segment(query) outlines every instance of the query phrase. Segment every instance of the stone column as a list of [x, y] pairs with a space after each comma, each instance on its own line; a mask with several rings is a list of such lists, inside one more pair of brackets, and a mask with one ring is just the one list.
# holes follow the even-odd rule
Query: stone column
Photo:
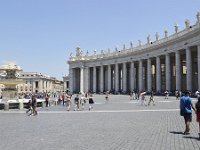
[[187, 70], [186, 79], [187, 83], [186, 81], [187, 85], [185, 86], [188, 88], [186, 89], [192, 91], [192, 63], [191, 52], [190, 47], [186, 47], [186, 64]]
[[104, 73], [103, 66], [104, 65], [100, 66], [100, 92], [103, 93], [104, 89]]
[[197, 59], [198, 67], [198, 89], [200, 92], [200, 45], [197, 46], [197, 51], [198, 55], [197, 53], [198, 57]]
[[123, 92], [126, 93], [127, 91], [127, 68], [126, 63], [123, 63]]
[[135, 88], [135, 73], [134, 66], [134, 62], [131, 62], [130, 73], [130, 89], [132, 92]]
[[94, 66], [93, 69], [93, 92], [97, 93], [96, 92], [96, 66]]
[[112, 90], [111, 89], [111, 65], [108, 65], [108, 82], [107, 80], [108, 84], [108, 91]]
[[171, 74], [170, 61], [170, 54], [167, 53], [165, 56], [165, 60], [166, 70], [165, 75], [166, 73], [166, 90], [171, 91]]
[[156, 88], [157, 92], [160, 92], [161, 90], [161, 67], [160, 60], [160, 56], [157, 56], [156, 59]]
[[149, 57], [147, 60], [147, 85], [148, 89], [146, 89], [150, 92], [152, 89], [152, 73], [151, 60]]
[[115, 92], [118, 93], [119, 89], [119, 72], [118, 63], [115, 63]]
[[69, 88], [71, 95], [73, 93], [74, 89], [74, 76], [73, 72], [74, 72], [73, 68], [70, 67], [69, 70]]
[[84, 72], [84, 91], [85, 93], [89, 91], [89, 77], [90, 79], [89, 67], [85, 67]]
[[142, 91], [143, 89], [143, 61], [141, 60], [139, 60], [139, 91]]
[[80, 69], [80, 92], [83, 93], [84, 93], [84, 69], [83, 65]]
[[176, 51], [175, 55], [176, 59], [176, 90], [181, 90], [181, 62], [180, 55], [180, 51]]

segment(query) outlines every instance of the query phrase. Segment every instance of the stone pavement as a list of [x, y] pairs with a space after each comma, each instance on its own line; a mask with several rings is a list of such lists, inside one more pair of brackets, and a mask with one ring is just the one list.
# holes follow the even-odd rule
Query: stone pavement
[[172, 97], [166, 100], [162, 97], [155, 97], [156, 102], [156, 106], [141, 106], [138, 100], [129, 101], [129, 96], [119, 95], [115, 96], [111, 95], [108, 103], [105, 103], [105, 96], [99, 95], [95, 95], [94, 98], [95, 101], [94, 110], [88, 112], [88, 104], [84, 111], [66, 111], [66, 107], [60, 106], [50, 106], [52, 107], [38, 109], [38, 116], [34, 116], [28, 117], [25, 113], [25, 111], [11, 110], [7, 112], [3, 111], [0, 111], [0, 149], [5, 150], [25, 150], [23, 149], [32, 150], [182, 150], [196, 150], [200, 149], [200, 142], [198, 139], [198, 125], [195, 119], [195, 114], [193, 114], [193, 121], [191, 125], [191, 134], [187, 136], [181, 134], [184, 129], [184, 120], [179, 114], [179, 101]]

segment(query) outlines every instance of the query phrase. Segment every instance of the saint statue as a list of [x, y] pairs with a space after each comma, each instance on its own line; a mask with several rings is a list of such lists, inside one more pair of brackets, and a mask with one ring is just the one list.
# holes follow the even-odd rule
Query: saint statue
[[178, 33], [178, 26], [179, 28], [178, 24], [175, 24], [175, 33]]
[[77, 47], [76, 50], [76, 56], [78, 57], [82, 56], [82, 51], [80, 47]]
[[157, 31], [155, 35], [156, 37], [156, 41], [159, 41], [159, 35]]
[[125, 43], [123, 46], [123, 50], [127, 49], [125, 47]]
[[169, 37], [168, 36], [168, 31], [166, 29], [164, 32], [165, 34], [165, 38]]
[[147, 38], [147, 43], [150, 44], [151, 44], [151, 36], [149, 34]]
[[94, 55], [96, 55], [96, 51], [97, 52], [95, 48], [94, 50]]
[[133, 47], [133, 42], [131, 40], [130, 44], [131, 50]]
[[197, 18], [197, 23], [200, 23], [200, 12], [198, 12], [196, 16]]
[[185, 25], [188, 30], [190, 27], [190, 22], [187, 18], [185, 21]]
[[137, 46], [141, 47], [142, 45], [142, 44], [141, 40], [138, 40], [138, 44], [140, 45]]

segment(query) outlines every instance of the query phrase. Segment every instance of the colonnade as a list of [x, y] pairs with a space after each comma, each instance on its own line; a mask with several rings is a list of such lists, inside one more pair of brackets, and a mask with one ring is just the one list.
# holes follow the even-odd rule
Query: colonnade
[[183, 49], [175, 50], [170, 51], [170, 49], [165, 50], [164, 52], [159, 55], [155, 56], [147, 56], [144, 58], [139, 59], [140, 55], [139, 54], [137, 58], [131, 59], [130, 58], [125, 61], [120, 61], [120, 58], [109, 61], [99, 60], [94, 62], [86, 63], [80, 67], [70, 67], [69, 71], [70, 79], [70, 91], [77, 92], [87, 92], [89, 91], [97, 93], [97, 92], [101, 93], [107, 91], [112, 91], [115, 93], [121, 92], [122, 93], [127, 93], [134, 90], [143, 91], [149, 91], [153, 90], [159, 92], [165, 91], [166, 90], [170, 91], [181, 90], [200, 90], [200, 77], [198, 74], [200, 71], [200, 45], [188, 46], [186, 44]]

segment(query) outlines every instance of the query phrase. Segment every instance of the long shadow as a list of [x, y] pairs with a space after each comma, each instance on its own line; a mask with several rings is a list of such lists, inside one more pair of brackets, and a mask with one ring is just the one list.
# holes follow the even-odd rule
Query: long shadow
[[[186, 135], [184, 136], [183, 137], [183, 138], [190, 139], [192, 139], [200, 141], [200, 138]], [[169, 131], [169, 133], [180, 135], [180, 134], [184, 135], [184, 133], [183, 132], [173, 131]]]
[[190, 139], [198, 140], [199, 142], [200, 139], [197, 137], [188, 136], [184, 136], [183, 138]]
[[183, 132], [175, 131], [169, 131], [170, 133], [177, 134], [183, 134]]

